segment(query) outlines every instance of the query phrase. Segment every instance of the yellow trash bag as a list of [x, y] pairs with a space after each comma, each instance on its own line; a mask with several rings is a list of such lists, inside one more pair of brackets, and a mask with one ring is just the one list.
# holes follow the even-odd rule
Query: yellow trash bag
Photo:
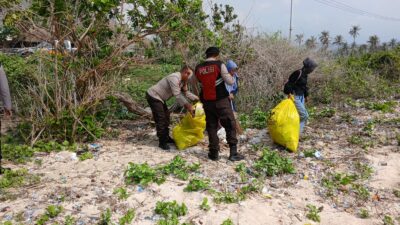
[[298, 112], [294, 103], [293, 95], [291, 97], [282, 101], [272, 110], [271, 115], [268, 121], [268, 129], [271, 136], [274, 142], [285, 147], [293, 152], [297, 151], [299, 141], [300, 125], [300, 120]]
[[202, 103], [197, 103], [194, 105], [195, 109], [195, 114], [194, 118], [189, 112], [181, 119], [180, 123], [173, 128], [173, 138], [179, 150], [183, 150], [184, 149], [195, 145], [204, 138], [204, 131], [206, 127], [206, 118], [203, 107]]

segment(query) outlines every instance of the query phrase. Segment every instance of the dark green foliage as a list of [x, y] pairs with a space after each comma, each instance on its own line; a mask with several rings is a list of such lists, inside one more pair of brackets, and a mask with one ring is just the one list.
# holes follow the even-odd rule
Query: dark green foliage
[[127, 168], [124, 174], [125, 178], [125, 183], [129, 185], [130, 184], [138, 184], [146, 186], [151, 183], [154, 182], [158, 184], [164, 183], [165, 179], [166, 178], [162, 175], [158, 174], [156, 170], [150, 167], [147, 163], [141, 164], [128, 163], [128, 168]]
[[189, 183], [184, 189], [185, 192], [191, 192], [207, 190], [208, 189], [210, 185], [210, 182], [211, 181], [198, 178], [194, 178], [189, 181]]
[[54, 218], [56, 217], [63, 211], [63, 207], [61, 206], [60, 206], [51, 205], [46, 208], [46, 216], [47, 214], [50, 218]]
[[168, 202], [160, 202], [160, 201], [156, 203], [155, 213], [161, 215], [165, 219], [159, 220], [158, 224], [161, 225], [175, 225], [179, 224], [179, 217], [184, 216], [187, 214], [188, 210], [185, 204], [183, 202], [180, 206], [176, 201]]
[[92, 159], [94, 157], [92, 152], [85, 152], [79, 156], [79, 160], [82, 161], [89, 159]]
[[187, 180], [189, 177], [189, 173], [198, 171], [199, 167], [200, 169], [200, 164], [197, 163], [193, 164], [189, 164], [180, 156], [175, 156], [173, 160], [168, 164], [164, 166], [159, 167], [158, 170], [162, 172], [163, 174], [168, 175], [173, 175], [179, 179], [183, 180]]
[[128, 198], [129, 197], [129, 193], [128, 193], [126, 188], [120, 187], [116, 188], [115, 188], [113, 192], [113, 194], [116, 194], [120, 200], [124, 200]]
[[74, 218], [70, 215], [69, 215], [65, 217], [65, 221], [64, 224], [67, 225], [74, 225], [75, 223], [75, 218]]
[[214, 198], [214, 202], [218, 204], [223, 203], [229, 204], [233, 203], [237, 203], [245, 199], [246, 197], [243, 193], [239, 193], [223, 192], [214, 192], [213, 194]]
[[110, 209], [107, 209], [106, 212], [102, 213], [101, 216], [100, 221], [96, 224], [99, 225], [111, 225], [111, 218], [112, 214]]
[[360, 218], [366, 219], [364, 218], [369, 218], [370, 214], [369, 216], [369, 213], [367, 209], [360, 209], [359, 214]]
[[40, 177], [30, 174], [27, 169], [20, 169], [16, 170], [5, 170], [4, 173], [0, 179], [0, 189], [13, 188], [28, 185], [36, 184], [40, 182]]
[[259, 108], [255, 108], [251, 114], [240, 114], [239, 119], [240, 123], [243, 128], [253, 128], [262, 129], [266, 128], [268, 119], [270, 114], [270, 111], [265, 111]]
[[394, 111], [394, 107], [398, 104], [396, 102], [392, 101], [387, 101], [383, 102], [366, 102], [364, 103], [364, 107], [371, 110], [380, 111], [387, 113], [388, 112], [392, 112]]
[[275, 151], [271, 151], [267, 148], [265, 148], [261, 156], [254, 164], [254, 168], [258, 171], [259, 175], [273, 176], [286, 173], [295, 173], [295, 169], [294, 169], [292, 161], [288, 158], [283, 157], [279, 155], [279, 153]]
[[384, 225], [395, 225], [395, 224], [391, 216], [389, 215], [385, 215], [383, 221]]

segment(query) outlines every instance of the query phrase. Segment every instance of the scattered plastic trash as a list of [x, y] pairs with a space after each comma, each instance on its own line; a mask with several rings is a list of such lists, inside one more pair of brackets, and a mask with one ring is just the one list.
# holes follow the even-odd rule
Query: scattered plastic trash
[[315, 158], [320, 159], [324, 158], [322, 157], [322, 153], [319, 151], [315, 151], [314, 154]]
[[144, 189], [142, 186], [138, 185], [137, 187], [137, 191], [140, 193], [141, 193], [145, 190]]
[[70, 157], [71, 160], [74, 161], [78, 161], [79, 160], [76, 153], [72, 153]]
[[387, 162], [380, 162], [379, 165], [382, 166], [387, 166]]
[[91, 143], [93, 144], [89, 144], [87, 145], [88, 149], [89, 150], [93, 151], [97, 151], [100, 150], [101, 146], [102, 145], [95, 143]]

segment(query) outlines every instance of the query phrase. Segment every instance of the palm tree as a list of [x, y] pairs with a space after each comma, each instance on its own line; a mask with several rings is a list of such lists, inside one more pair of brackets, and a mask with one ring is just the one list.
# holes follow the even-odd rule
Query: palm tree
[[390, 48], [393, 49], [395, 48], [397, 44], [397, 40], [394, 38], [392, 38], [389, 43]]
[[338, 46], [339, 49], [343, 43], [343, 37], [342, 35], [338, 35], [336, 36], [335, 36], [333, 44]]
[[298, 34], [294, 37], [296, 37], [295, 42], [296, 42], [299, 44], [299, 48], [300, 47], [303, 41], [304, 35], [305, 34]]
[[370, 46], [370, 51], [376, 51], [379, 44], [379, 37], [376, 35], [372, 35], [371, 37], [370, 35], [368, 42]]
[[328, 31], [322, 31], [320, 36], [319, 39], [322, 45], [322, 50], [326, 51], [328, 49], [330, 41], [330, 36]]
[[305, 44], [308, 49], [315, 49], [316, 47], [316, 41], [317, 41], [315, 37], [313, 36], [310, 37], [310, 38], [306, 40]]
[[353, 43], [356, 43], [356, 37], [359, 36], [359, 31], [361, 30], [360, 26], [356, 25], [354, 25], [349, 32], [349, 33], [353, 38]]
[[348, 47], [348, 43], [346, 42], [345, 41], [342, 45], [341, 49], [340, 50], [340, 54], [343, 55], [348, 55], [349, 51], [348, 53], [349, 48]]
[[387, 42], [383, 42], [385, 43], [382, 43], [381, 48], [381, 50], [386, 51], [388, 50], [388, 46], [389, 46]]
[[359, 46], [359, 53], [362, 54], [366, 53], [368, 48], [368, 45], [364, 44], [363, 44]]

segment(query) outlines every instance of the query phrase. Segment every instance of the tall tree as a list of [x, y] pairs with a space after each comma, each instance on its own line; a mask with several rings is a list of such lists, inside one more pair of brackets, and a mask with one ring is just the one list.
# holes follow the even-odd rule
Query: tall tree
[[294, 37], [296, 37], [295, 40], [295, 42], [297, 42], [299, 46], [300, 47], [302, 43], [304, 38], [304, 34], [298, 34]]
[[367, 52], [368, 48], [368, 45], [364, 44], [361, 44], [358, 49], [359, 50], [359, 54], [363, 54]]
[[308, 49], [315, 49], [317, 45], [317, 39], [313, 36], [310, 37], [310, 38], [306, 40], [305, 44]]
[[359, 35], [360, 30], [361, 30], [360, 26], [356, 25], [353, 25], [350, 30], [349, 33], [353, 38], [353, 43], [352, 48], [353, 50], [356, 46], [356, 39]]
[[344, 40], [342, 35], [338, 35], [336, 36], [335, 37], [333, 43], [333, 44], [338, 46], [339, 49], [343, 43], [343, 39]]
[[382, 45], [380, 47], [381, 50], [383, 51], [387, 51], [389, 47], [388, 43], [386, 42], [382, 43]]
[[397, 40], [394, 38], [392, 38], [389, 43], [390, 48], [393, 49], [395, 48], [397, 44]]
[[349, 50], [348, 43], [346, 42], [344, 42], [341, 47], [339, 51], [341, 55], [345, 56], [349, 54]]
[[379, 37], [376, 35], [372, 35], [371, 37], [370, 35], [368, 42], [370, 46], [370, 51], [372, 51], [372, 52], [377, 50], [379, 43]]
[[322, 50], [326, 51], [328, 49], [330, 42], [330, 36], [328, 31], [322, 31], [319, 37], [319, 39], [322, 45]]

